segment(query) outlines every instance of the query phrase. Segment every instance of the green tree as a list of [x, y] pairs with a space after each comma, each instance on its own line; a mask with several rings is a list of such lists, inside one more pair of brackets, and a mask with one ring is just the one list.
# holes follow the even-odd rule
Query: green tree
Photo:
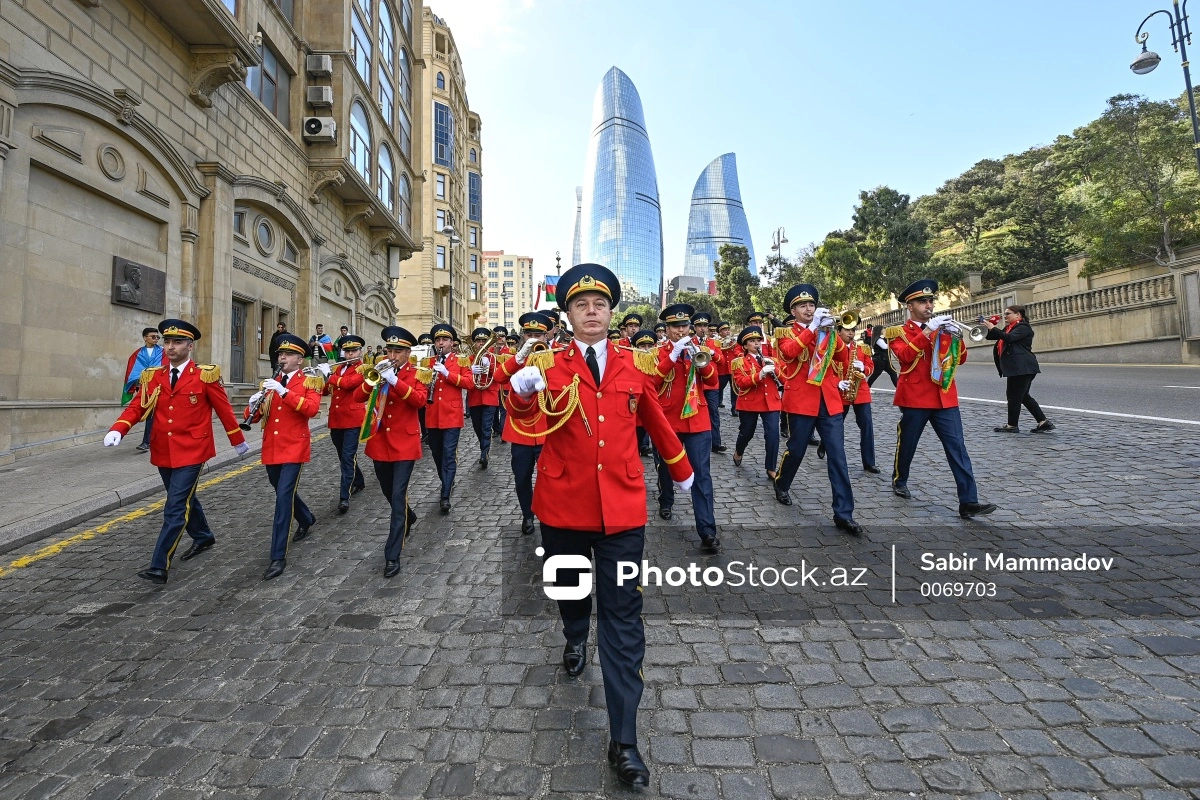
[[716, 278], [717, 295], [715, 303], [720, 320], [727, 321], [733, 326], [738, 326], [752, 310], [751, 290], [759, 284], [749, 269], [749, 252], [747, 247], [729, 244], [722, 244], [719, 249], [720, 261], [714, 262]]
[[1067, 256], [1076, 249], [1071, 241], [1072, 223], [1077, 209], [1067, 196], [1067, 177], [1063, 169], [1052, 157], [1052, 147], [1039, 147], [1009, 158], [1008, 193], [1010, 200], [1010, 231], [997, 247], [996, 271], [990, 283], [1000, 284], [1063, 268]]
[[655, 308], [648, 304], [636, 304], [630, 306], [623, 311], [614, 314], [613, 323], [614, 326], [619, 325], [622, 318], [627, 314], [632, 313], [640, 315], [642, 319], [642, 328], [652, 329], [657, 322], [660, 309]]
[[677, 303], [685, 303], [692, 306], [696, 312], [705, 311], [714, 317], [719, 316], [714, 296], [704, 293], [700, 293], [688, 291], [679, 291], [675, 296], [672, 302]]
[[821, 305], [831, 309], [841, 309], [860, 304], [861, 299], [869, 293], [868, 282], [865, 265], [859, 252], [857, 237], [851, 232], [836, 231], [829, 234], [813, 253], [801, 263], [801, 271], [806, 282], [813, 284], [819, 291]]
[[962, 281], [961, 265], [931, 262], [928, 245], [929, 235], [927, 223], [915, 215], [910, 197], [884, 185], [872, 190], [861, 192], [853, 217], [852, 234], [857, 239], [856, 248], [864, 266], [861, 289], [864, 299], [882, 299], [898, 293], [915, 279], [931, 277], [947, 286], [956, 285]]

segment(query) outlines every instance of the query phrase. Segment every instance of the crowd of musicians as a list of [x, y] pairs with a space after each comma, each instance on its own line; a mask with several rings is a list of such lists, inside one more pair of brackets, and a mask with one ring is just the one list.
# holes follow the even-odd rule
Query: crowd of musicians
[[[196, 493], [202, 465], [216, 454], [211, 424], [214, 413], [239, 454], [248, 450], [243, 431], [262, 426], [262, 463], [275, 496], [267, 580], [284, 574], [291, 546], [307, 537], [317, 518], [301, 495], [301, 473], [311, 457], [310, 423], [328, 395], [328, 436], [340, 462], [337, 513], [345, 513], [367, 483], [358, 455], [365, 455], [391, 511], [383, 554], [385, 578], [399, 574], [406, 541], [418, 519], [408, 500], [414, 467], [427, 449], [439, 479], [439, 512], [450, 514], [465, 420], [470, 419], [479, 449], [478, 469], [487, 469], [496, 436], [511, 448], [512, 483], [527, 536], [539, 522], [543, 557], [578, 554], [594, 561], [598, 651], [610, 720], [609, 761], [625, 785], [646, 786], [649, 774], [636, 745], [636, 713], [642, 692], [643, 632], [640, 588], [615, 580], [618, 561], [642, 562], [647, 516], [644, 455], [653, 457], [659, 516], [671, 520], [677, 492], [690, 494], [699, 548], [704, 555], [721, 551], [710, 462], [733, 442], [732, 462], [740, 468], [749, 443], [762, 431], [765, 469], [779, 504], [792, 505], [791, 489], [810, 444], [817, 442], [828, 473], [835, 527], [859, 536], [843, 423], [853, 410], [863, 470], [877, 474], [870, 385], [880, 348], [894, 367], [895, 405], [901, 408], [890, 484], [895, 495], [910, 499], [909, 479], [916, 448], [927, 424], [938, 435], [953, 473], [960, 516], [990, 514], [996, 507], [979, 499], [959, 415], [955, 371], [967, 356], [959, 326], [948, 316], [934, 314], [935, 281], [917, 280], [900, 295], [909, 315], [904, 325], [860, 335], [856, 314], [836, 315], [821, 304], [817, 287], [800, 283], [786, 293], [783, 321], [755, 312], [738, 329], [682, 303], [663, 309], [653, 330], [635, 313], [614, 322], [621, 292], [617, 276], [601, 265], [581, 263], [560, 276], [557, 310], [524, 313], [519, 332], [476, 328], [464, 343], [455, 328], [441, 323], [419, 336], [397, 325], [383, 329], [379, 347], [345, 331], [335, 341], [320, 331], [309, 342], [281, 328], [272, 339], [275, 368], [237, 420], [216, 366], [195, 364], [191, 353], [202, 332], [185, 320], [169, 319], [145, 333], [147, 349], [157, 347], [126, 387], [128, 404], [103, 441], [114, 446], [141, 420], [147, 423], [146, 443], [167, 491], [162, 528], [144, 579], [165, 584], [185, 531], [191, 542], [178, 559], [190, 561], [217, 542]], [[563, 669], [574, 677], [587, 665], [592, 600], [558, 601], [564, 633]], [[720, 408], [728, 387], [738, 430], [722, 432]]]

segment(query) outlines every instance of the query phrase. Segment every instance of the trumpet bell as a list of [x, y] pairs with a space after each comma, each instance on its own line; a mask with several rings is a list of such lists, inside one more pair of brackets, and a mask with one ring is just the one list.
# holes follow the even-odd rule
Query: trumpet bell
[[857, 328], [861, 320], [859, 314], [851, 309], [842, 314], [839, 321], [842, 328]]
[[971, 327], [968, 333], [968, 336], [971, 341], [977, 343], [984, 341], [986, 338], [986, 328], [982, 325], [976, 325]]
[[712, 357], [708, 351], [701, 349], [694, 354], [692, 358], [693, 362], [697, 368], [702, 369], [706, 367], [711, 363]]

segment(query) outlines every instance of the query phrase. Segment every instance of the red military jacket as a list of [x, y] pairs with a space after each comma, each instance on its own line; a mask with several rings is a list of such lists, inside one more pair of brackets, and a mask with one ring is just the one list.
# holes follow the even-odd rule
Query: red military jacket
[[492, 360], [494, 367], [492, 384], [484, 389], [478, 388], [479, 378], [484, 376], [476, 376], [470, 372], [470, 366], [468, 363], [467, 372], [466, 396], [468, 407], [485, 406], [499, 407], [500, 403], [499, 393], [501, 388], [498, 382], [499, 372], [498, 355], [494, 352], [488, 352], [487, 357]]
[[817, 333], [795, 323], [786, 333], [778, 338], [777, 370], [785, 383], [783, 412], [813, 416], [819, 415], [820, 399], [824, 399], [827, 411], [830, 415], [839, 414], [845, 409], [837, 385], [841, 379], [834, 365], [841, 364], [842, 374], [846, 374], [850, 361], [850, 349], [834, 332], [830, 331], [826, 346], [834, 346], [833, 361], [826, 372], [820, 386], [808, 383], [810, 359], [823, 357], [825, 350], [823, 346], [820, 353], [816, 352]]
[[[890, 328], [885, 334], [890, 340], [888, 346], [900, 362], [900, 373], [894, 397], [894, 405], [903, 407], [936, 409], [958, 407], [959, 403], [955, 381], [944, 391], [932, 378], [933, 341], [919, 323], [910, 319], [898, 330]], [[967, 347], [961, 346], [958, 364], [966, 363]], [[947, 351], [947, 346], [943, 345], [943, 357]], [[949, 336], [942, 336], [942, 340], [948, 340]]]
[[286, 383], [281, 377], [281, 381], [289, 391], [283, 398], [270, 391], [259, 412], [249, 421], [256, 422], [261, 420], [263, 432], [261, 461], [265, 465], [292, 463], [307, 463], [311, 458], [311, 436], [308, 421], [319, 413], [323, 387], [323, 379], [306, 377], [302, 370], [297, 370]]
[[324, 387], [323, 394], [332, 396], [328, 412], [328, 429], [360, 429], [366, 413], [365, 397], [358, 389], [364, 385], [364, 377], [356, 365], [348, 364], [336, 368], [330, 375]]
[[720, 349], [721, 359], [718, 365], [718, 375], [732, 375], [732, 363], [734, 359], [742, 355], [743, 351], [740, 345], [735, 342], [729, 347]]
[[734, 359], [731, 365], [731, 377], [737, 396], [738, 411], [759, 412], [781, 411], [782, 401], [777, 386], [770, 376], [765, 376], [760, 380], [758, 375], [762, 367], [755, 358], [749, 354], [743, 354]]
[[852, 349], [851, 360], [857, 359], [863, 363], [862, 371], [865, 377], [860, 383], [858, 390], [852, 405], [869, 404], [872, 400], [870, 385], [866, 379], [870, 377], [874, 370], [873, 349], [868, 345], [858, 341]]
[[427, 428], [442, 429], [463, 428], [464, 411], [462, 389], [473, 384], [473, 377], [470, 371], [470, 360], [465, 357], [452, 354], [443, 362], [450, 373], [446, 378], [435, 372], [431, 389], [434, 401], [426, 406], [425, 419]]
[[[419, 460], [422, 455], [418, 409], [425, 407], [427, 399], [427, 386], [418, 379], [418, 370], [409, 363], [405, 363], [396, 371], [397, 381], [396, 386], [388, 386], [386, 395], [382, 398], [381, 425], [374, 429], [366, 443], [365, 454], [374, 461], [390, 462]], [[373, 389], [363, 382], [358, 389], [359, 401], [365, 404]]]
[[190, 360], [180, 373], [174, 389], [170, 386], [170, 366], [146, 368], [141, 375], [140, 387], [110, 430], [126, 435], [137, 421], [144, 419], [151, 410], [156, 411], [150, 440], [150, 461], [155, 467], [176, 468], [201, 464], [216, 455], [212, 429], [212, 414], [216, 413], [232, 445], [239, 445], [245, 441], [221, 381], [219, 367], [212, 365], [198, 365]]
[[514, 403], [519, 400], [511, 390], [510, 377], [523, 367], [513, 357], [503, 360], [496, 373], [496, 380], [505, 392], [505, 405], [507, 412], [501, 436], [502, 440], [511, 444], [534, 445], [545, 445], [546, 417], [539, 409], [530, 418], [520, 418], [516, 411]]
[[[633, 354], [607, 343], [606, 366], [598, 388], [581, 352], [573, 344], [554, 354], [554, 364], [545, 371], [547, 389], [539, 395], [551, 413], [546, 422], [555, 430], [548, 432], [538, 464], [533, 506], [534, 513], [543, 524], [574, 530], [614, 534], [644, 526], [647, 520], [644, 468], [638, 452], [636, 426], [643, 426], [666, 461], [672, 480], [682, 481], [692, 474], [692, 467], [656, 401], [654, 380], [636, 367]], [[530, 421], [540, 412], [538, 394], [524, 401], [513, 393], [512, 414]]]
[[687, 394], [686, 385], [690, 364], [681, 356], [675, 363], [669, 359], [674, 346], [670, 341], [658, 347], [657, 376], [654, 380], [657, 397], [673, 430], [678, 433], [693, 433], [711, 430], [710, 416], [703, 392], [707, 389], [716, 389], [719, 385], [715, 356], [708, 366], [696, 372], [697, 391], [694, 400], [698, 412], [685, 419], [682, 415]]

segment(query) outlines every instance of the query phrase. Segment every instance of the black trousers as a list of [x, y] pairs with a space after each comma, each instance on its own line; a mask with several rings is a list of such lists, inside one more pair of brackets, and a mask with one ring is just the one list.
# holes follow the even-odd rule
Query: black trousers
[[1021, 407], [1024, 406], [1031, 414], [1038, 423], [1045, 421], [1046, 417], [1037, 402], [1030, 394], [1031, 385], [1036, 374], [1007, 377], [1006, 393], [1008, 409], [1008, 425], [1016, 427], [1019, 422]]
[[480, 445], [481, 458], [487, 458], [489, 452], [494, 429], [494, 420], [497, 410], [497, 406], [478, 405], [469, 407], [469, 413], [473, 427]]
[[533, 479], [536, 463], [542, 450], [542, 445], [534, 445], [512, 444], [511, 449], [511, 467], [515, 479], [516, 493], [522, 513], [522, 519], [533, 518], [532, 504], [533, 498]]
[[441, 485], [440, 498], [449, 499], [453, 488], [457, 467], [457, 450], [461, 428], [427, 428], [427, 440]]
[[[619, 587], [617, 580], [617, 562], [629, 562], [640, 566], [643, 557], [645, 526], [612, 535], [557, 528], [541, 524], [544, 559], [561, 555], [581, 556], [595, 561], [594, 578], [597, 612], [597, 646], [602, 673], [612, 740], [626, 744], [637, 743], [636, 716], [643, 690], [642, 667], [646, 642], [641, 612], [643, 603], [638, 578], [628, 579]], [[587, 642], [593, 600], [590, 593], [582, 599], [558, 601], [565, 639], [571, 643]]]
[[351, 488], [362, 489], [365, 485], [365, 479], [357, 463], [357, 456], [359, 441], [359, 429], [331, 429], [329, 431], [331, 441], [334, 445], [339, 457], [340, 467], [340, 477], [339, 500], [349, 500]]
[[407, 491], [413, 469], [414, 460], [392, 462], [374, 461], [374, 470], [382, 491], [391, 508], [389, 530], [389, 534], [385, 547], [385, 560], [390, 561], [399, 560], [409, 527], [409, 521], [412, 515], [407, 502]]
[[897, 384], [898, 378], [898, 374], [889, 361], [886, 355], [882, 356], [876, 356], [873, 358], [874, 370], [867, 380], [869, 386], [873, 386], [874, 382], [883, 374], [888, 374], [892, 381], [894, 388]]

